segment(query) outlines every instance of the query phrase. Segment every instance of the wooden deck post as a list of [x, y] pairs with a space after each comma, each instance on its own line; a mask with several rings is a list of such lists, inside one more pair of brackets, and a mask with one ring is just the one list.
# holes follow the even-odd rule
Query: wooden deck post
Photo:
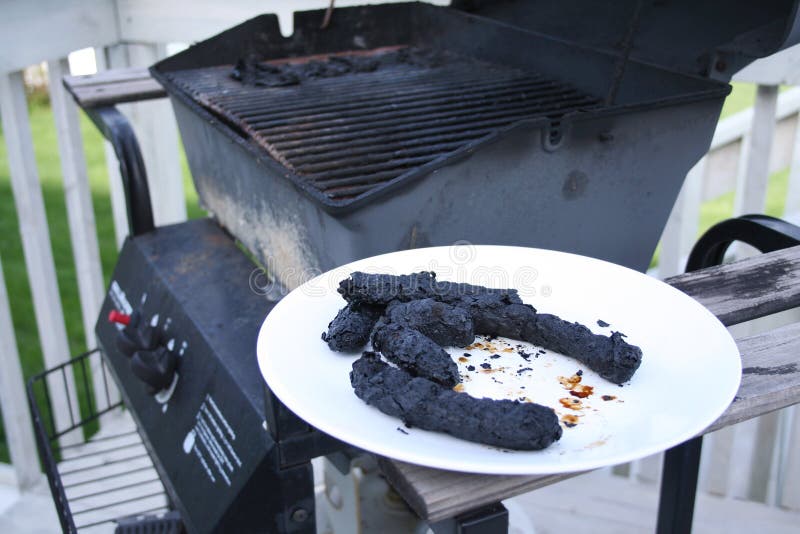
[[18, 487], [22, 490], [30, 489], [40, 478], [40, 472], [36, 444], [32, 429], [30, 412], [24, 387], [24, 382], [2, 268], [2, 263], [0, 260], [0, 410], [2, 414], [6, 438], [9, 448], [12, 463], [15, 470]]
[[697, 238], [698, 225], [702, 198], [703, 181], [706, 165], [706, 157], [703, 157], [688, 173], [664, 230], [661, 240], [661, 248], [659, 256], [658, 274], [661, 279], [683, 273], [686, 259]]
[[789, 177], [789, 181], [784, 210], [784, 214], [791, 216], [800, 214], [800, 114], [797, 114], [796, 118], [794, 138]]
[[[45, 363], [48, 368], [70, 359], [70, 353], [59, 292], [44, 204], [34, 155], [22, 71], [0, 74], [0, 113], [7, 147], [13, 193], [18, 217], [24, 255], [33, 299], [38, 331]], [[53, 380], [49, 385], [56, 425], [60, 430], [68, 427], [79, 415], [73, 375], [70, 371], [66, 377], [66, 391], [61, 381]], [[61, 444], [68, 444], [80, 441], [82, 432], [78, 430], [62, 437]]]
[[[104, 287], [93, 207], [78, 117], [77, 108], [62, 84], [62, 77], [69, 74], [69, 65], [66, 57], [48, 62], [51, 105], [56, 126], [68, 219], [79, 293], [86, 344], [90, 350], [96, 347], [94, 328], [104, 296]], [[109, 394], [112, 405], [119, 400], [119, 394], [110, 375], [102, 377], [104, 370], [97, 359], [90, 359], [95, 400], [105, 399], [105, 384], [109, 384]]]
[[734, 211], [734, 215], [763, 212], [766, 200], [766, 193], [769, 176], [769, 164], [775, 128], [775, 120], [778, 92], [778, 85], [758, 85], [752, 125], [750, 133], [747, 137], [747, 142], [743, 147], [744, 152], [738, 173]]

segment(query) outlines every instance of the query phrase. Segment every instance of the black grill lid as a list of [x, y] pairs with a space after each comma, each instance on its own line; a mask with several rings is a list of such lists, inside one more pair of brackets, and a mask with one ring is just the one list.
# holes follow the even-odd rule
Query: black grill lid
[[728, 0], [618, 0], [608, 1], [586, 0], [453, 0], [453, 7], [567, 41], [618, 54], [625, 53], [626, 37], [631, 30], [630, 57], [680, 71], [727, 81], [739, 70], [756, 59], [767, 56], [800, 42], [800, 29], [797, 0], [732, 1]]

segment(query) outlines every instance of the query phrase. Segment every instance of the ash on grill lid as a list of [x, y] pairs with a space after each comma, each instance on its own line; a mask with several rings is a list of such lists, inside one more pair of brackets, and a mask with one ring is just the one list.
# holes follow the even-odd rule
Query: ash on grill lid
[[739, 70], [756, 59], [767, 56], [800, 42], [800, 26], [797, 0], [734, 1], [726, 0], [616, 0], [609, 2], [590, 0], [453, 0], [453, 7], [494, 19], [525, 29], [614, 53], [620, 53], [625, 45], [625, 37], [633, 25], [633, 38], [629, 56], [680, 71], [727, 81]]
[[319, 29], [324, 11], [295, 13], [294, 35], [282, 38], [275, 16], [259, 16], [155, 65], [151, 70], [171, 94], [262, 161], [274, 176], [285, 177], [329, 210], [351, 209], [468, 155], [485, 144], [521, 127], [541, 129], [546, 150], [557, 148], [568, 125], [595, 116], [720, 97], [728, 92], [727, 86], [629, 60], [622, 69], [618, 54], [587, 49], [452, 9], [410, 3], [336, 9], [329, 28]]

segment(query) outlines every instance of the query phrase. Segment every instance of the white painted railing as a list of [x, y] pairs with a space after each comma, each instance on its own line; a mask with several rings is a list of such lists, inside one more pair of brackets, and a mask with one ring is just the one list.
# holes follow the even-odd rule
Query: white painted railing
[[[48, 61], [51, 103], [56, 124], [64, 188], [86, 343], [94, 347], [93, 329], [104, 291], [94, 216], [75, 105], [58, 82], [68, 71], [67, 53], [94, 45], [99, 69], [149, 65], [165, 55], [165, 43], [197, 41], [262, 12], [279, 12], [283, 33], [291, 32], [289, 10], [325, 7], [329, 0], [316, 0], [290, 3], [266, 0], [237, 0], [223, 4], [210, 0], [162, 2], [158, 0], [49, 0], [36, 2], [17, 2], [4, 6], [0, 26], [0, 86], [0, 108], [25, 259], [35, 306], [37, 324], [46, 366], [54, 366], [70, 357], [38, 174], [34, 159], [21, 70], [29, 64]], [[772, 61], [770, 69], [755, 68], [752, 80], [760, 82], [756, 106], [720, 122], [708, 154], [690, 172], [663, 235], [659, 269], [661, 277], [680, 272], [697, 233], [701, 202], [729, 191], [736, 191], [736, 213], [763, 211], [768, 172], [791, 167], [786, 213], [800, 212], [800, 135], [795, 135], [800, 111], [800, 88], [777, 93], [778, 83], [798, 83], [778, 71], [795, 63]], [[705, 444], [700, 486], [706, 491], [800, 509], [800, 411], [789, 410], [713, 434]], [[164, 101], [127, 105], [122, 108], [135, 125], [147, 167], [157, 225], [184, 220], [186, 215], [178, 153], [179, 141], [170, 106]], [[3, 410], [6, 434], [20, 487], [29, 487], [38, 477], [38, 465], [10, 315], [7, 293], [0, 267], [0, 406]], [[116, 159], [108, 144], [106, 150], [117, 245], [127, 235], [127, 219]], [[645, 482], [658, 479], [659, 459], [646, 459], [622, 470]], [[57, 427], [69, 425], [63, 385], [50, 383]], [[359, 4], [363, 0], [337, 1], [337, 5]], [[101, 386], [102, 378], [95, 369], [96, 386]], [[70, 378], [66, 388], [75, 388]]]

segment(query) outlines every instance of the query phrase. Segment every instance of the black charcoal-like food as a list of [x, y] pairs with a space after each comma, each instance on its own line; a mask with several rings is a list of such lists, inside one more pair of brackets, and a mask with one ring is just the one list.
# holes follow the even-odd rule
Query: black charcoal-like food
[[469, 312], [465, 309], [428, 298], [403, 303], [399, 302], [388, 307], [386, 313], [389, 322], [417, 330], [441, 346], [453, 346], [462, 347], [471, 344], [475, 337], [472, 320]]
[[625, 341], [619, 332], [613, 332], [611, 336], [605, 336], [592, 333], [586, 326], [576, 322], [572, 323], [550, 314], [536, 314], [536, 320], [528, 324], [522, 333], [521, 339], [574, 358], [600, 374], [603, 378], [620, 385], [630, 379], [641, 364], [642, 352], [640, 348]]
[[566, 321], [554, 315], [537, 313], [533, 307], [525, 304], [510, 304], [503, 306], [472, 307], [471, 313], [476, 334], [497, 335], [525, 341], [576, 359], [600, 374], [604, 378], [616, 384], [621, 384], [631, 379], [641, 362], [642, 353], [640, 348], [626, 342], [618, 332], [608, 336], [594, 334], [585, 326], [579, 323]]
[[458, 367], [442, 347], [419, 331], [398, 324], [388, 323], [382, 318], [376, 326], [372, 335], [373, 348], [379, 351], [390, 361], [414, 376], [420, 376], [452, 388], [460, 381]]
[[527, 325], [536, 321], [537, 312], [532, 306], [525, 304], [510, 304], [499, 306], [494, 305], [482, 306], [478, 304], [470, 308], [474, 326], [475, 333], [484, 335], [501, 336], [519, 340], [525, 340], [522, 336]]
[[517, 290], [488, 288], [464, 283], [437, 281], [435, 273], [425, 271], [408, 275], [372, 274], [360, 272], [354, 272], [346, 279], [341, 282], [338, 291], [348, 302], [359, 302], [384, 306], [395, 300], [405, 302], [430, 298], [453, 305], [468, 306], [475, 304], [486, 306], [492, 304], [522, 303]]
[[477, 399], [465, 393], [459, 393], [421, 377], [413, 377], [401, 369], [393, 368], [382, 362], [377, 354], [368, 352], [354, 362], [350, 378], [356, 395], [368, 404], [391, 416], [398, 417], [407, 424], [421, 429], [445, 432], [459, 438], [499, 447], [522, 450], [538, 450], [546, 448], [561, 437], [562, 431], [555, 413], [552, 409], [541, 405], [507, 400]]
[[329, 323], [327, 332], [322, 334], [322, 338], [332, 350], [342, 352], [356, 352], [362, 350], [369, 339], [370, 333], [383, 312], [384, 308], [364, 304], [350, 303], [337, 313], [336, 317]]

